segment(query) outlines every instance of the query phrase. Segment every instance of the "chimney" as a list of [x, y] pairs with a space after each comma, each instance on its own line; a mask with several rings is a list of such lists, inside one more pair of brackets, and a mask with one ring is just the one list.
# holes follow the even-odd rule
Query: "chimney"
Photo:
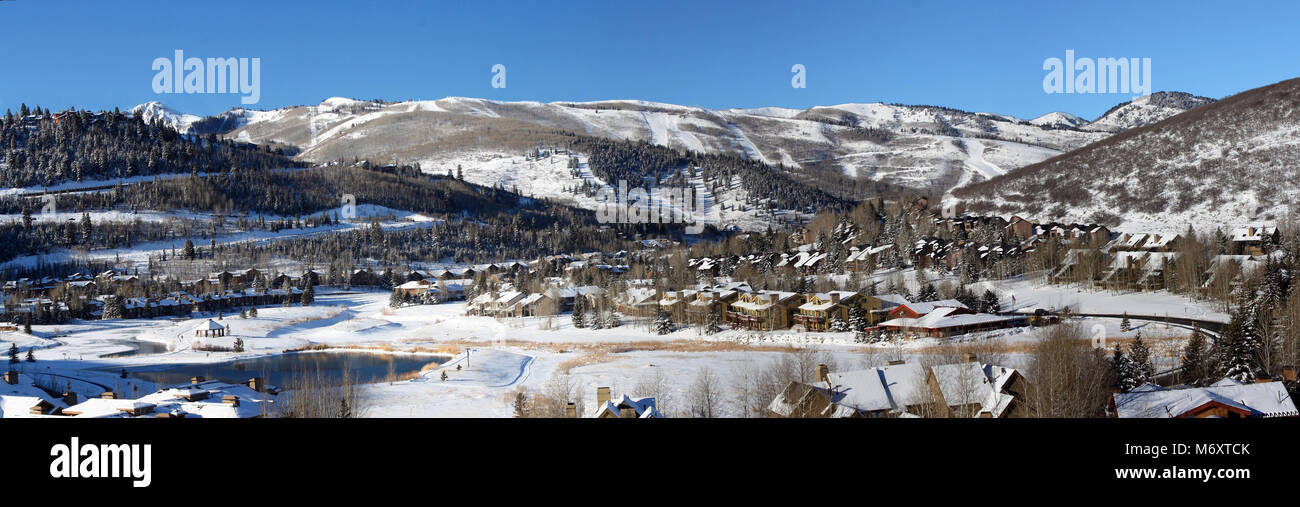
[[117, 394], [112, 391], [106, 391], [102, 393], [101, 398], [104, 399], [118, 399], [118, 398]]
[[238, 408], [239, 404], [239, 400], [238, 396], [234, 395], [224, 395], [222, 398], [222, 404], [229, 404]]
[[619, 418], [636, 418], [636, 415], [634, 409], [630, 407], [622, 407], [619, 411]]
[[828, 382], [828, 378], [829, 370], [827, 365], [823, 364], [817, 364], [816, 370], [817, 380], [820, 382]]
[[566, 405], [565, 412], [565, 418], [577, 418], [576, 406], [574, 402], [570, 402]]
[[830, 300], [832, 304], [839, 304], [840, 300], [840, 294], [837, 292], [831, 292], [830, 295]]
[[248, 387], [256, 392], [263, 392], [265, 388], [262, 377], [254, 377], [249, 379], [247, 383]]
[[1282, 369], [1282, 375], [1285, 380], [1294, 382], [1297, 378], [1296, 372], [1296, 368], [1293, 366], [1287, 366]]
[[1261, 378], [1257, 378], [1255, 382], [1258, 383], [1268, 383], [1272, 381], [1272, 378], [1268, 377], [1259, 377]]
[[610, 401], [610, 387], [597, 387], [597, 405], [602, 406], [606, 403]]
[[76, 405], [78, 400], [75, 392], [70, 391], [63, 394], [62, 400], [68, 407]]
[[977, 360], [977, 356], [973, 353], [963, 353], [963, 362], [974, 362]]
[[12, 385], [17, 384], [18, 380], [18, 373], [15, 371], [9, 370], [11, 371], [6, 371], [4, 377], [4, 381], [8, 384]]
[[204, 376], [195, 376], [191, 378], [191, 384], [199, 384], [205, 381], [206, 380]]

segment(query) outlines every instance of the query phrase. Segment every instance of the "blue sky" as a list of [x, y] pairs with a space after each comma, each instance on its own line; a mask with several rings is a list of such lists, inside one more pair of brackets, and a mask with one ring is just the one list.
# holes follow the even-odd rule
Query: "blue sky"
[[[467, 96], [501, 100], [569, 101], [631, 98], [716, 108], [770, 106], [794, 107], [875, 101], [938, 105], [1031, 118], [1058, 109], [1093, 119], [1115, 104], [1133, 98], [1128, 94], [1045, 94], [1043, 60], [1073, 49], [1079, 57], [1151, 57], [1153, 89], [1186, 91], [1217, 98], [1300, 75], [1300, 2], [1145, 2], [947, 1], [943, 0], [826, 2], [588, 2], [246, 1], [196, 2], [16, 0], [0, 2], [4, 41], [0, 51], [0, 109], [17, 109], [20, 102], [56, 109], [126, 107], [156, 99], [182, 111], [208, 115], [240, 105], [238, 94], [154, 94], [152, 61], [182, 48], [187, 57], [259, 57], [261, 63], [261, 109], [316, 102], [331, 96], [396, 100]], [[507, 88], [491, 88], [492, 64], [506, 64]], [[807, 88], [791, 88], [791, 65], [807, 67]]]

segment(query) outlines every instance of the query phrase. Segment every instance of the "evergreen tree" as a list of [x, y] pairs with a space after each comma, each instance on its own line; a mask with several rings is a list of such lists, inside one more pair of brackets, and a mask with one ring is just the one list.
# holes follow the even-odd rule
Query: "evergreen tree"
[[1122, 319], [1120, 325], [1120, 330], [1126, 333], [1131, 330], [1131, 324], [1127, 312], [1123, 312]]
[[652, 322], [652, 330], [659, 335], [665, 335], [671, 333], [673, 330], [673, 325], [671, 317], [667, 311], [661, 309], [656, 312]]
[[1209, 361], [1204, 336], [1199, 327], [1195, 327], [1181, 355], [1180, 367], [1184, 378], [1192, 385], [1200, 385], [1205, 380], [1205, 374]]
[[307, 306], [311, 305], [314, 301], [314, 289], [313, 285], [309, 279], [301, 295], [301, 306]]
[[1151, 357], [1150, 350], [1143, 341], [1140, 333], [1138, 333], [1129, 347], [1129, 357], [1133, 366], [1133, 375], [1135, 382], [1139, 385], [1146, 382], [1150, 382], [1154, 380], [1155, 372]]
[[187, 238], [182, 249], [182, 257], [188, 260], [194, 260], [196, 256], [195, 248], [193, 242]]
[[257, 316], [257, 309], [255, 306], [249, 308], [249, 317], [252, 318], [256, 318]]
[[16, 343], [12, 343], [9, 352], [9, 363], [20, 363], [19, 356], [18, 357], [19, 352]]
[[25, 360], [28, 362], [35, 362], [36, 360], [32, 349], [28, 349]]
[[1110, 364], [1115, 376], [1116, 382], [1115, 388], [1123, 392], [1127, 392], [1140, 384], [1136, 381], [1134, 369], [1132, 362], [1123, 352], [1118, 343], [1114, 348]]
[[244, 343], [242, 338], [236, 338], [233, 346], [234, 352], [244, 352]]
[[934, 301], [938, 299], [937, 291], [933, 285], [927, 282], [918, 292], [916, 298], [916, 302], [925, 302]]
[[982, 297], [982, 311], [988, 313], [997, 313], [1002, 310], [1000, 301], [997, 295], [990, 290], [986, 290]]
[[712, 335], [722, 331], [720, 326], [719, 317], [716, 312], [710, 311], [707, 316], [703, 331], [707, 335]]
[[390, 294], [389, 303], [390, 308], [396, 308], [400, 307], [404, 299], [401, 292], [395, 291]]
[[850, 330], [849, 324], [842, 318], [838, 312], [831, 315], [828, 324], [828, 331], [833, 332], [846, 332]]
[[573, 308], [571, 315], [573, 326], [580, 329], [586, 327], [585, 314], [585, 298], [580, 294], [575, 294]]

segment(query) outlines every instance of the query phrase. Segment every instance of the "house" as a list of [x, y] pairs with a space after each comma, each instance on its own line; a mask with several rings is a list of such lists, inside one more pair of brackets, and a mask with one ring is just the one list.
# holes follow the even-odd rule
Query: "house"
[[658, 300], [662, 299], [662, 294], [652, 287], [629, 287], [615, 298], [615, 306], [616, 310], [626, 316], [635, 317], [652, 317], [659, 308]]
[[410, 281], [401, 284], [394, 288], [395, 291], [411, 297], [417, 297], [428, 293], [436, 287], [435, 283], [429, 280], [421, 279], [420, 280]]
[[858, 293], [849, 291], [832, 291], [827, 293], [816, 293], [806, 295], [803, 303], [797, 307], [798, 312], [793, 317], [795, 323], [802, 326], [809, 331], [825, 331], [829, 330], [831, 322], [838, 319], [847, 326], [850, 311], [853, 307], [861, 304], [861, 299]]
[[843, 417], [866, 418], [901, 417], [977, 417], [990, 418], [1021, 417], [1025, 416], [1024, 399], [1029, 386], [1016, 369], [977, 362], [972, 354], [962, 363], [925, 367], [918, 364], [897, 361], [885, 366], [841, 372], [830, 372], [826, 365], [817, 366], [817, 381], [811, 383], [791, 382], [768, 406], [769, 414], [775, 417]]
[[[720, 323], [726, 321], [726, 312], [731, 303], [735, 302], [743, 291], [738, 289], [729, 289], [722, 286], [718, 286], [696, 291], [693, 296], [685, 306], [685, 319], [687, 323], [699, 325], [707, 324], [712, 318]], [[749, 285], [741, 283], [747, 287]]]
[[1231, 230], [1230, 238], [1232, 245], [1233, 253], [1252, 255], [1262, 255], [1269, 252], [1280, 243], [1281, 236], [1279, 230], [1275, 227], [1259, 227], [1251, 226]]
[[916, 336], [937, 337], [946, 337], [980, 331], [1027, 325], [1028, 317], [1021, 315], [996, 315], [970, 312], [969, 309], [944, 306], [935, 308], [919, 317], [897, 317], [877, 324], [876, 329]]
[[736, 301], [728, 305], [727, 321], [733, 328], [744, 328], [754, 330], [767, 330], [786, 329], [791, 326], [796, 307], [802, 303], [802, 297], [796, 292], [762, 291], [740, 294]]
[[904, 300], [896, 306], [889, 310], [888, 315], [890, 319], [905, 318], [918, 318], [930, 313], [939, 308], [949, 308], [953, 309], [955, 314], [966, 313], [975, 313], [971, 309], [956, 299], [941, 300], [928, 302], [919, 302], [915, 303]]
[[[632, 398], [625, 394], [617, 399], [611, 399], [609, 387], [598, 387], [596, 405], [586, 416], [592, 418], [662, 418], [663, 416], [656, 408], [655, 398], [650, 397], [642, 398]], [[572, 415], [577, 415], [571, 408], [565, 411]]]
[[1283, 382], [1242, 383], [1226, 378], [1207, 387], [1172, 389], [1149, 384], [1144, 384], [1126, 393], [1114, 393], [1111, 400], [1111, 413], [1120, 418], [1253, 418], [1296, 417], [1300, 414]]
[[1035, 224], [1019, 216], [1013, 216], [1008, 222], [1004, 229], [1006, 234], [1010, 236], [1014, 236], [1022, 238], [1027, 238], [1033, 235]]

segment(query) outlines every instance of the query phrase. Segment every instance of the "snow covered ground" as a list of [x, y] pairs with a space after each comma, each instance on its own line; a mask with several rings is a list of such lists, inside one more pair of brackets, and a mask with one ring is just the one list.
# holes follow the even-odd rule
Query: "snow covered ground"
[[[238, 313], [225, 315], [218, 321], [243, 341], [247, 350], [242, 353], [194, 351], [191, 329], [216, 315], [195, 315], [189, 319], [171, 318], [71, 322], [59, 325], [35, 325], [31, 336], [20, 331], [0, 333], [0, 349], [17, 343], [22, 357], [31, 349], [38, 361], [19, 363], [25, 374], [51, 375], [72, 384], [81, 396], [96, 396], [103, 390], [147, 393], [158, 387], [150, 382], [115, 375], [120, 370], [152, 370], [180, 364], [213, 363], [278, 354], [297, 348], [321, 346], [367, 349], [377, 353], [428, 354], [430, 364], [413, 380], [373, 383], [362, 388], [369, 417], [511, 417], [515, 392], [543, 393], [556, 376], [567, 372], [569, 383], [593, 401], [596, 387], [609, 386], [615, 395], [644, 396], [636, 390], [657, 378], [662, 379], [662, 406], [670, 416], [685, 408], [688, 387], [707, 369], [715, 375], [723, 388], [800, 347], [823, 351], [837, 369], [854, 369], [898, 358], [914, 360], [944, 351], [944, 345], [951, 342], [983, 346], [1003, 365], [1025, 369], [1032, 344], [1043, 336], [1044, 328], [1020, 328], [973, 333], [949, 340], [917, 339], [868, 346], [854, 343], [852, 333], [753, 332], [733, 329], [707, 337], [689, 328], [661, 336], [651, 333], [646, 323], [628, 318], [620, 328], [598, 330], [573, 328], [570, 316], [501, 319], [464, 315], [464, 303], [387, 308], [388, 292], [341, 292], [321, 286], [314, 306], [260, 307], [256, 318], [241, 318]], [[1174, 315], [1225, 321], [1227, 316], [1204, 305], [1164, 293], [1116, 294], [1010, 280], [978, 283], [1000, 295], [1005, 306], [1019, 308], [1072, 306], [1084, 312]], [[1153, 345], [1160, 368], [1171, 366], [1189, 330], [1178, 326], [1133, 319], [1131, 330], [1121, 331], [1119, 318], [1079, 318], [1086, 339], [1102, 338], [1097, 347], [1127, 342], [1139, 333]], [[915, 272], [880, 273], [880, 277], [902, 277], [908, 287], [915, 285]], [[737, 415], [729, 404], [722, 414]]]

